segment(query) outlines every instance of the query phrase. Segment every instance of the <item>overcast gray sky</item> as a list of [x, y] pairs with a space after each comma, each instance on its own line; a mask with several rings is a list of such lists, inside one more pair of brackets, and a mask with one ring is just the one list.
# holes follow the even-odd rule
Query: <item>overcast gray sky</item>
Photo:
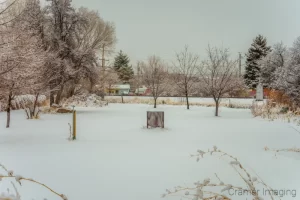
[[232, 56], [238, 56], [238, 52], [246, 53], [254, 37], [259, 34], [266, 36], [270, 45], [281, 41], [287, 45], [290, 46], [297, 37], [300, 36], [300, 0], [83, 0], [73, 0], [74, 4], [78, 7], [82, 6], [99, 11], [101, 17], [108, 21], [113, 21], [116, 27], [118, 42], [116, 46], [116, 51], [122, 50], [130, 56], [133, 65], [138, 60], [146, 60], [149, 55], [158, 55], [167, 61], [174, 59], [174, 52], [182, 50], [185, 44], [189, 45], [190, 49], [202, 57], [205, 57], [205, 50], [208, 44], [227, 47], [230, 48]]

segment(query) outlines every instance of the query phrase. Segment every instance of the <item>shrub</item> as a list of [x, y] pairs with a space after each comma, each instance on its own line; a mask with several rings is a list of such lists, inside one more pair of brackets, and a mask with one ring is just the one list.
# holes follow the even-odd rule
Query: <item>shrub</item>
[[[253, 175], [241, 164], [237, 158], [231, 155], [220, 150], [214, 145], [213, 150], [203, 151], [198, 149], [197, 154], [190, 156], [192, 157], [196, 157], [197, 162], [205, 156], [208, 155], [215, 155], [219, 157], [222, 157], [228, 160], [228, 164], [233, 168], [244, 183], [244, 186], [234, 186], [229, 183], [225, 183], [215, 174], [217, 181], [213, 181], [209, 178], [204, 179], [203, 181], [199, 181], [194, 183], [194, 187], [178, 186], [173, 189], [167, 189], [165, 194], [161, 195], [164, 197], [175, 194], [180, 194], [185, 197], [189, 199], [197, 200], [201, 199], [222, 200], [231, 200], [224, 192], [234, 189], [240, 191], [252, 196], [254, 200], [259, 200], [264, 199], [259, 196], [259, 191], [256, 187], [261, 186], [266, 190], [273, 191], [277, 191], [270, 188], [257, 174]], [[274, 200], [276, 198], [272, 192], [268, 195]]]

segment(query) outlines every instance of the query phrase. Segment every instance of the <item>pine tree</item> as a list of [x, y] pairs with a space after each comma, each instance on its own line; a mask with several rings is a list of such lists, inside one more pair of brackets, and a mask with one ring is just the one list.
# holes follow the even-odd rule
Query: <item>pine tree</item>
[[119, 70], [118, 72], [120, 80], [121, 80], [125, 83], [128, 83], [131, 78], [132, 80], [134, 73], [134, 72], [132, 68], [132, 66], [122, 66]]
[[130, 60], [129, 60], [128, 56], [121, 51], [120, 51], [116, 57], [115, 56], [114, 67], [115, 71], [118, 73], [119, 77], [119, 79], [123, 81], [123, 83], [128, 83], [131, 78], [132, 80], [134, 73], [132, 68], [133, 67], [129, 65]]
[[266, 56], [271, 51], [271, 47], [267, 46], [267, 42], [266, 38], [261, 35], [258, 35], [254, 40], [246, 55], [247, 56], [246, 65], [246, 72], [244, 76], [245, 82], [248, 87], [252, 88], [256, 88], [257, 84], [259, 83], [260, 73], [260, 68], [259, 61]]

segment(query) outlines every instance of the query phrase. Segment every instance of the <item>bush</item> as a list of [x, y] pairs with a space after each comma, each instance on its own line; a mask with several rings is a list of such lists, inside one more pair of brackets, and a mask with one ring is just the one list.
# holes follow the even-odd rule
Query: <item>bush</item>
[[271, 90], [269, 93], [269, 99], [270, 99], [277, 104], [284, 105], [286, 105], [290, 107], [292, 106], [292, 103], [288, 96], [284, 94], [284, 92], [279, 91], [275, 90]]
[[[254, 171], [254, 175], [249, 172], [240, 162], [237, 158], [227, 153], [219, 150], [215, 145], [212, 150], [204, 151], [200, 150], [199, 149], [195, 155], [191, 155], [191, 157], [196, 157], [197, 162], [205, 156], [208, 155], [214, 155], [218, 157], [222, 157], [228, 160], [228, 164], [236, 171], [237, 176], [245, 183], [241, 186], [233, 186], [232, 184], [223, 182], [218, 176], [219, 175], [215, 174], [216, 178], [214, 182], [211, 178], [207, 178], [202, 181], [195, 182], [194, 187], [180, 186], [175, 187], [175, 189], [167, 189], [165, 194], [162, 195], [162, 197], [166, 197], [170, 195], [180, 194], [188, 199], [198, 200], [202, 199], [221, 200], [230, 200], [230, 198], [223, 192], [227, 192], [233, 189], [237, 191], [243, 192], [243, 194], [247, 194], [253, 197], [253, 199], [257, 200], [264, 199], [259, 196], [259, 191], [256, 187], [261, 186], [266, 190], [273, 191], [277, 191], [270, 188]], [[272, 192], [268, 194], [273, 200], [276, 198]]]

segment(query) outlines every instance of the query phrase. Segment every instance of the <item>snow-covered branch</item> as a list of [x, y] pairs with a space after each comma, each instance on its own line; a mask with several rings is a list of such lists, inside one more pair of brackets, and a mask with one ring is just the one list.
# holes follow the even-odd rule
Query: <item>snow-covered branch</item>
[[[183, 195], [181, 196], [186, 197], [190, 197], [190, 199], [196, 200], [200, 199], [205, 200], [230, 200], [232, 195], [230, 191], [241, 191], [245, 194], [248, 194], [252, 196], [254, 200], [259, 200], [263, 199], [259, 194], [257, 187], [259, 185], [270, 191], [273, 191], [257, 174], [253, 175], [243, 166], [237, 158], [227, 153], [222, 151], [215, 146], [214, 146], [212, 150], [204, 151], [198, 150], [196, 154], [192, 154], [191, 157], [195, 157], [197, 162], [198, 162], [202, 159], [207, 155], [216, 156], [226, 159], [228, 163], [235, 171], [243, 181], [245, 184], [245, 186], [234, 186], [228, 183], [224, 183], [216, 173], [216, 182], [209, 178], [204, 179], [203, 181], [199, 181], [194, 183], [195, 187], [186, 187], [178, 186], [173, 189], [167, 189], [166, 192], [161, 197], [171, 196], [175, 194]], [[269, 194], [269, 197], [273, 200], [276, 198], [273, 194]], [[224, 194], [224, 192], [228, 192], [228, 195]]]
[[[31, 183], [39, 185], [43, 187], [52, 193], [58, 196], [63, 200], [67, 200], [67, 197], [63, 194], [61, 194], [57, 192], [48, 186], [42, 183], [30, 178], [26, 178], [20, 175], [14, 175], [14, 171], [10, 170], [8, 170], [5, 166], [0, 163], [0, 168], [1, 168], [5, 171], [6, 175], [4, 175], [0, 174], [0, 181], [4, 180], [5, 179], [9, 179], [13, 180], [19, 184], [21, 186], [23, 181], [31, 182]], [[18, 191], [13, 182], [12, 183], [15, 190], [15, 194], [4, 194], [0, 195], [0, 200], [21, 200], [21, 197]]]

